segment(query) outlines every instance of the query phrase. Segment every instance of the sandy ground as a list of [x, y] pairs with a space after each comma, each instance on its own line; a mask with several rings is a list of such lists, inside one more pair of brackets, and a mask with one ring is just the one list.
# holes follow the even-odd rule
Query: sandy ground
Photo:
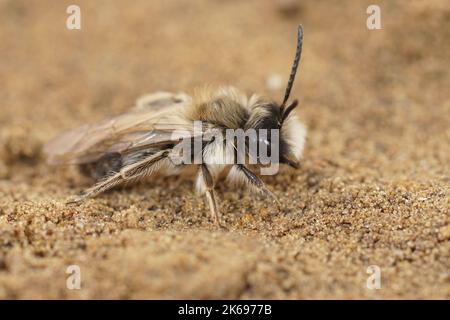
[[[450, 122], [449, 69], [450, 8], [447, 1], [377, 1], [382, 11], [382, 30], [370, 31], [366, 28], [366, 7], [374, 1], [302, 1], [296, 10], [281, 10], [278, 1], [199, 0], [173, 1], [77, 1], [82, 13], [82, 30], [70, 31], [65, 28], [66, 8], [72, 1], [34, 1], [0, 0], [0, 298], [290, 298], [450, 298], [450, 228], [449, 205]], [[218, 189], [221, 208], [228, 231], [217, 230], [210, 221], [206, 202], [194, 194], [192, 181], [173, 177], [110, 192], [77, 207], [64, 205], [66, 199], [91, 184], [73, 168], [53, 168], [46, 165], [41, 149], [44, 143], [63, 130], [128, 110], [139, 95], [157, 90], [188, 91], [205, 84], [232, 84], [249, 93], [258, 92], [280, 101], [284, 89], [270, 90], [266, 78], [279, 73], [286, 81], [295, 47], [296, 26], [301, 22], [305, 26], [304, 53], [293, 95], [300, 98], [299, 114], [309, 130], [304, 159], [299, 170], [284, 169], [278, 176], [264, 178], [285, 205], [281, 211], [257, 196], [221, 184]], [[66, 289], [66, 267], [77, 264], [81, 271], [81, 290]], [[381, 272], [381, 290], [367, 289], [368, 266], [378, 265]]]

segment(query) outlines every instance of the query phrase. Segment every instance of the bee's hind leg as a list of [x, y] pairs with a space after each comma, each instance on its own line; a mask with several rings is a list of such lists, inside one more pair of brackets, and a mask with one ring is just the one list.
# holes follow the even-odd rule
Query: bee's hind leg
[[212, 175], [208, 168], [206, 164], [201, 164], [201, 182], [204, 188], [205, 193], [208, 201], [211, 213], [212, 218], [217, 226], [221, 227], [219, 216], [219, 212], [216, 199], [215, 197], [214, 186], [214, 180]]

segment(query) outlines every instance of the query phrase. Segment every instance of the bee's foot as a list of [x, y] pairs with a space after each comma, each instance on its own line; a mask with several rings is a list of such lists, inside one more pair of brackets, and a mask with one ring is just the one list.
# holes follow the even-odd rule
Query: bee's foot
[[70, 198], [66, 201], [66, 203], [64, 204], [69, 205], [78, 205], [82, 203], [83, 201], [84, 203], [85, 197], [81, 196], [75, 196]]

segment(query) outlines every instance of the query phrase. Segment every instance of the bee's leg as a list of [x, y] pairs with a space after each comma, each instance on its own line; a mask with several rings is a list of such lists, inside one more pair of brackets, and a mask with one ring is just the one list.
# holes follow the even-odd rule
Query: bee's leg
[[268, 189], [267, 188], [262, 180], [254, 173], [244, 165], [242, 164], [238, 164], [234, 166], [239, 172], [243, 173], [243, 177], [247, 180], [248, 183], [254, 187], [263, 194], [272, 198], [280, 209], [281, 205], [278, 199], [275, 194], [274, 194]]
[[80, 203], [87, 199], [95, 196], [116, 186], [123, 182], [123, 178], [120, 173], [115, 173], [106, 177], [98, 182], [93, 186], [83, 191], [81, 195], [74, 197], [67, 201], [67, 204], [75, 204]]
[[212, 217], [216, 225], [220, 226], [220, 223], [217, 202], [215, 197], [214, 188], [214, 182], [213, 177], [210, 172], [206, 164], [201, 164], [201, 174], [203, 183], [205, 188], [206, 196], [208, 200], [209, 205]]
[[68, 201], [67, 203], [79, 203], [89, 198], [93, 197], [118, 185], [127, 182], [139, 179], [151, 174], [155, 164], [167, 157], [170, 151], [168, 150], [164, 150], [132, 164], [125, 166], [118, 171], [113, 173], [99, 181], [93, 186], [84, 191], [81, 195]]

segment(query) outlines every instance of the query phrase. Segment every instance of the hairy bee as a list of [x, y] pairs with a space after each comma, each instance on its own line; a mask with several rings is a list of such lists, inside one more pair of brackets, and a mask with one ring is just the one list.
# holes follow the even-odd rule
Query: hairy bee
[[[97, 182], [79, 196], [70, 202], [80, 202], [121, 184], [135, 181], [155, 173], [170, 174], [178, 174], [189, 168], [195, 168], [198, 172], [196, 187], [201, 194], [205, 194], [208, 200], [212, 216], [216, 224], [220, 224], [216, 198], [214, 190], [215, 182], [224, 172], [230, 182], [243, 184], [251, 189], [276, 199], [252, 169], [264, 167], [262, 159], [258, 153], [262, 146], [271, 147], [271, 153], [277, 153], [274, 162], [288, 165], [296, 168], [303, 150], [306, 128], [292, 112], [298, 104], [297, 100], [288, 103], [300, 58], [302, 49], [303, 30], [301, 25], [298, 30], [297, 48], [290, 76], [287, 85], [284, 98], [281, 104], [253, 95], [249, 98], [234, 88], [223, 88], [216, 90], [205, 90], [192, 96], [182, 93], [176, 94], [165, 92], [159, 92], [145, 96], [138, 100], [136, 108], [129, 112], [92, 125], [86, 125], [67, 132], [49, 142], [44, 148], [50, 164], [77, 164], [83, 173], [94, 178]], [[213, 133], [222, 133], [228, 130], [254, 130], [254, 135], [244, 135], [244, 149], [237, 149], [237, 135], [228, 138]], [[194, 147], [187, 158], [183, 156], [184, 161], [174, 161], [179, 159], [181, 145]], [[200, 130], [195, 130], [192, 123], [200, 123]], [[195, 152], [195, 143], [200, 141], [200, 148]], [[252, 141], [256, 148], [256, 153], [251, 151]], [[263, 130], [270, 130], [269, 134], [262, 134]]]

